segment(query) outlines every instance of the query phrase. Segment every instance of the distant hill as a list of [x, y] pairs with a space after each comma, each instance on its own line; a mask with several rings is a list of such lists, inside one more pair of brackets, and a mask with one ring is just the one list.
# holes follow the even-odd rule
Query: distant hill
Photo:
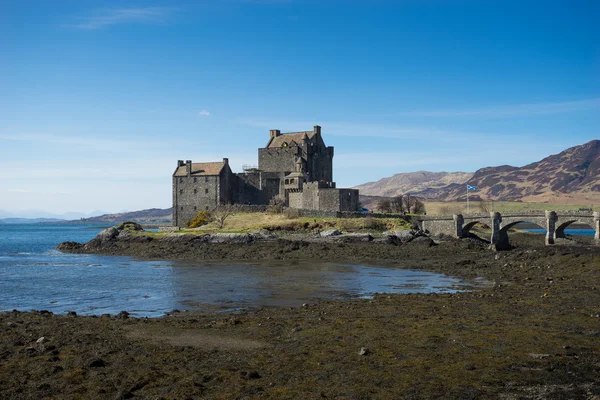
[[170, 224], [172, 220], [172, 208], [165, 209], [153, 208], [138, 211], [121, 213], [105, 214], [99, 216], [70, 221], [71, 222], [98, 223], [117, 223], [127, 221], [134, 221], [143, 224]]
[[[449, 173], [443, 178], [456, 181], [442, 186], [434, 179], [435, 175], [428, 175], [423, 171], [411, 174], [423, 175], [423, 181], [410, 186], [410, 174], [398, 174], [380, 181], [357, 186], [361, 191], [361, 195], [386, 196], [408, 193], [421, 198], [442, 201], [461, 201], [466, 199], [466, 185], [476, 186], [478, 190], [470, 193], [471, 199], [489, 201], [515, 201], [548, 202], [571, 204], [587, 204], [600, 202], [600, 140], [594, 140], [585, 144], [569, 148], [558, 154], [550, 156], [520, 168], [507, 165], [481, 168], [466, 180], [462, 181], [458, 178], [466, 175], [453, 175]], [[395, 187], [393, 178], [400, 176], [401, 182]]]
[[359, 189], [361, 195], [372, 196], [394, 197], [394, 196], [418, 192], [423, 193], [427, 191], [443, 188], [454, 183], [463, 183], [469, 180], [473, 175], [473, 173], [467, 172], [439, 172], [420, 171], [408, 173], [399, 173], [387, 178], [383, 178], [375, 182], [370, 182], [353, 187]]
[[5, 219], [0, 219], [0, 224], [30, 224], [43, 223], [60, 222], [64, 222], [64, 220], [52, 218], [3, 218]]

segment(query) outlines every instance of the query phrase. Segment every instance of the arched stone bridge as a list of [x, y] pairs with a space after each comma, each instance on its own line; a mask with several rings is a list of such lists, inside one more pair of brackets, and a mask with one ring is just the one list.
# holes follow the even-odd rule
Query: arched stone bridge
[[471, 229], [478, 223], [484, 223], [492, 228], [491, 243], [496, 249], [505, 249], [510, 247], [507, 231], [519, 223], [532, 223], [546, 229], [546, 245], [553, 245], [556, 238], [565, 238], [565, 230], [569, 225], [576, 223], [588, 225], [594, 229], [596, 241], [600, 241], [600, 212], [560, 211], [532, 211], [528, 212], [501, 214], [497, 212], [492, 212], [488, 215], [474, 215], [464, 216], [460, 214], [436, 217], [430, 216], [412, 216], [412, 221], [418, 224], [422, 230], [427, 230], [434, 234], [442, 233], [459, 238], [467, 237]]

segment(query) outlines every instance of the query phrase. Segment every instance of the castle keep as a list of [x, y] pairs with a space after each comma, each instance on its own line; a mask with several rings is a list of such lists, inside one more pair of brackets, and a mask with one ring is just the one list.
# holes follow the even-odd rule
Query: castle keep
[[358, 189], [337, 189], [333, 180], [333, 162], [334, 150], [332, 146], [327, 147], [322, 139], [320, 126], [315, 126], [312, 131], [282, 133], [278, 130], [271, 130], [267, 146], [258, 149], [258, 168], [245, 168], [243, 173], [232, 173], [227, 157], [220, 162], [206, 162], [194, 163], [190, 160], [179, 160], [173, 176], [173, 225], [182, 227], [201, 210], [212, 210], [221, 205], [232, 204], [265, 205], [278, 195], [288, 207], [307, 210], [340, 212], [345, 211], [355, 211], [359, 208]]

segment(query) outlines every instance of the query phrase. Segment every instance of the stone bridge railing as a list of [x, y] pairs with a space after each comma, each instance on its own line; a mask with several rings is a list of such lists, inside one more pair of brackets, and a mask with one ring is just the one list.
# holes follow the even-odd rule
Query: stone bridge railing
[[546, 245], [553, 245], [556, 238], [565, 238], [565, 228], [574, 223], [578, 223], [591, 226], [595, 231], [595, 240], [600, 242], [600, 212], [560, 211], [531, 211], [527, 212], [501, 214], [497, 212], [492, 212], [488, 215], [474, 215], [464, 216], [460, 214], [436, 217], [428, 216], [411, 216], [412, 222], [418, 224], [421, 229], [426, 230], [434, 234], [442, 233], [459, 238], [467, 237], [471, 229], [478, 223], [484, 223], [492, 229], [491, 244], [497, 249], [505, 249], [510, 247], [508, 236], [508, 231], [518, 223], [533, 223], [541, 227], [545, 227], [547, 231], [546, 236]]

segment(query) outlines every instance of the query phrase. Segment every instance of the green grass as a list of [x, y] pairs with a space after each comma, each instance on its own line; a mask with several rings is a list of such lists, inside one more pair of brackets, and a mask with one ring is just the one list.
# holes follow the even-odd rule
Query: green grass
[[595, 208], [591, 205], [559, 205], [544, 203], [522, 202], [487, 202], [471, 201], [469, 204], [470, 211], [468, 211], [466, 202], [429, 202], [425, 203], [426, 210], [428, 215], [474, 214], [479, 214], [491, 211], [503, 213], [544, 210], [557, 211], [586, 209]]
[[[215, 221], [197, 228], [189, 229], [183, 229], [177, 232], [200, 235], [211, 233], [248, 233], [262, 229], [273, 231], [281, 231], [296, 232], [311, 231], [317, 229], [337, 229], [343, 232], [382, 232], [388, 230], [395, 230], [410, 229], [410, 224], [399, 218], [374, 218], [370, 217], [358, 218], [331, 218], [309, 217], [288, 218], [282, 214], [258, 213], [235, 213], [225, 220], [223, 228], [219, 228]], [[164, 232], [145, 232], [142, 234], [157, 238], [164, 237], [170, 233]]]

